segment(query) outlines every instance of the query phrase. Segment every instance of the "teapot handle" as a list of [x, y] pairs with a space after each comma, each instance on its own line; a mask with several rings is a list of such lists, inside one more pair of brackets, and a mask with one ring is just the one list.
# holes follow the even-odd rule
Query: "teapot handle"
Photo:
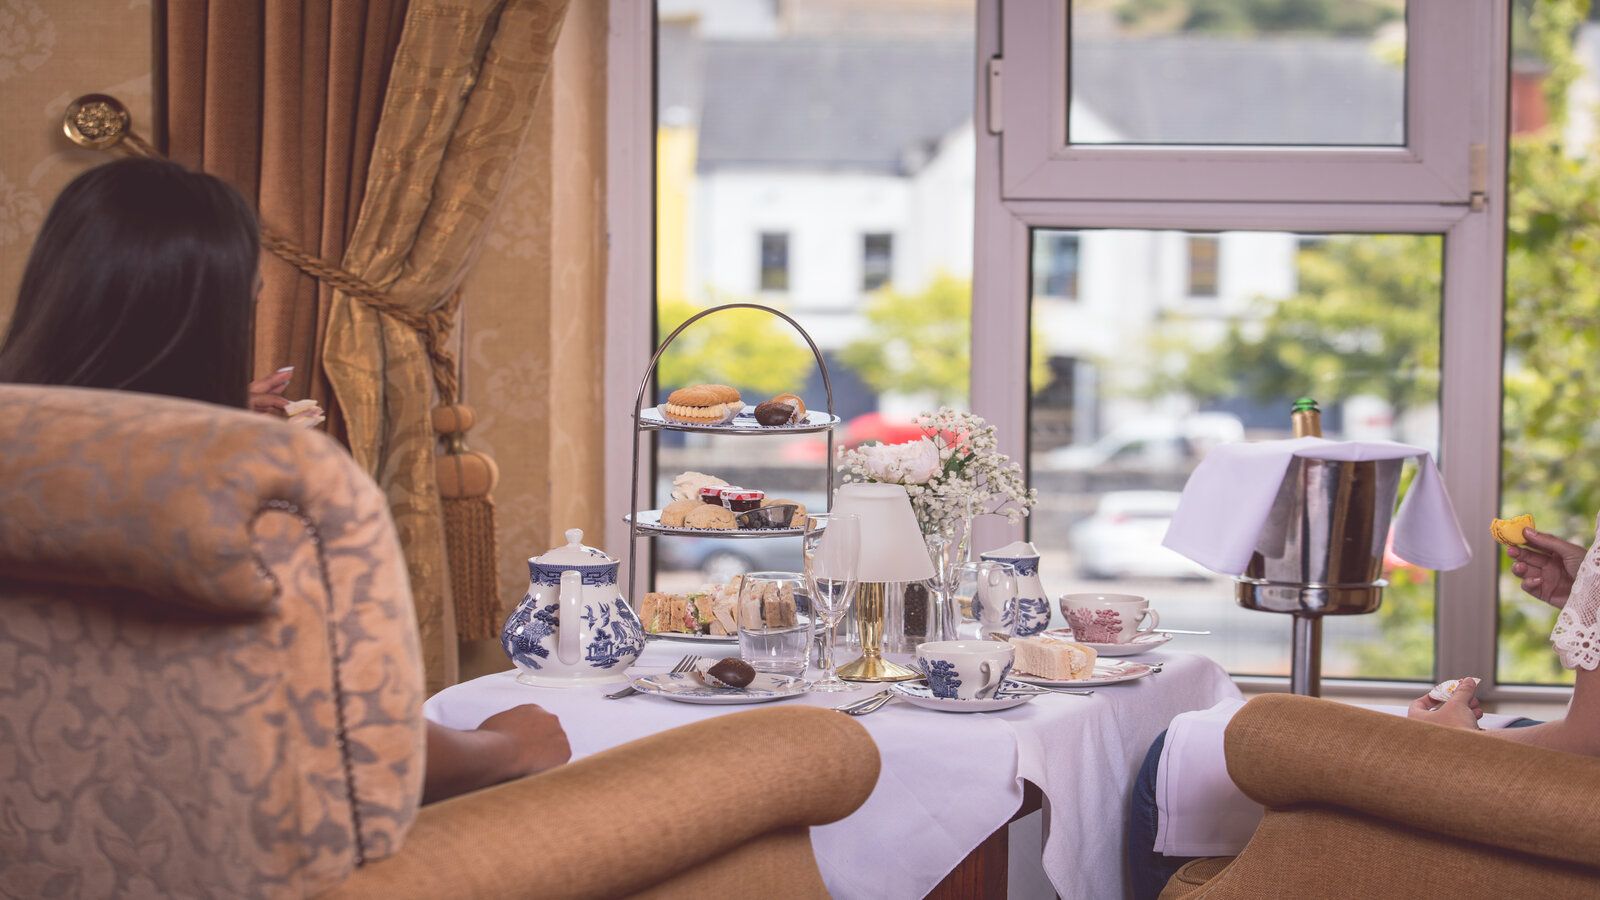
[[580, 605], [582, 600], [581, 577], [580, 572], [569, 570], [562, 573], [558, 599], [560, 624], [557, 641], [557, 656], [564, 665], [576, 665], [580, 659], [581, 630]]

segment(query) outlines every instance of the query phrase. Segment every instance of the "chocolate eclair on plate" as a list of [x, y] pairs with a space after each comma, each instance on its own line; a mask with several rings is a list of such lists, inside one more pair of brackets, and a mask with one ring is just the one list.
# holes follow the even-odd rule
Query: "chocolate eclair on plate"
[[732, 420], [744, 407], [738, 390], [725, 385], [709, 384], [700, 384], [675, 390], [658, 408], [663, 417], [669, 420], [688, 424], [709, 425], [724, 424]]

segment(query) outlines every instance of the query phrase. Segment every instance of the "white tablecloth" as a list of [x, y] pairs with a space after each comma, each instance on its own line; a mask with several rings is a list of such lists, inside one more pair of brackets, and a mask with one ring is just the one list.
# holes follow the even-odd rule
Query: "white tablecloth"
[[[1122, 839], [1132, 780], [1150, 743], [1177, 713], [1205, 708], [1239, 693], [1223, 670], [1206, 658], [1180, 653], [1152, 653], [1137, 658], [1167, 663], [1163, 672], [1136, 682], [1098, 687], [1094, 696], [1049, 695], [1000, 713], [960, 715], [927, 711], [898, 702], [859, 720], [876, 741], [884, 763], [878, 784], [862, 808], [842, 822], [813, 829], [813, 844], [827, 888], [838, 898], [920, 898], [986, 838], [1009, 821], [1021, 803], [1024, 779], [1041, 787], [1049, 810], [1043, 868], [1062, 898], [1122, 898], [1124, 890]], [[577, 759], [647, 735], [710, 717], [757, 707], [690, 705], [642, 695], [614, 701], [602, 699], [618, 685], [562, 689], [525, 686], [508, 671], [452, 686], [426, 701], [427, 718], [454, 728], [473, 728], [492, 714], [523, 703], [536, 703], [560, 716]], [[685, 652], [717, 657], [737, 653], [733, 646], [651, 641], [636, 671], [663, 671]], [[878, 688], [865, 686], [858, 692], [808, 695], [780, 702], [834, 707]]]

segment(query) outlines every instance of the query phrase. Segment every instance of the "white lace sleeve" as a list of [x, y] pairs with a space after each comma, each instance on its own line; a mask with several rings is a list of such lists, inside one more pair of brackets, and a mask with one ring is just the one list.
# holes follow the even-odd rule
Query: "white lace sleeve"
[[1563, 665], [1571, 669], [1582, 668], [1592, 670], [1600, 667], [1600, 521], [1597, 521], [1596, 540], [1581, 563], [1568, 600], [1558, 618], [1551, 636], [1552, 643]]

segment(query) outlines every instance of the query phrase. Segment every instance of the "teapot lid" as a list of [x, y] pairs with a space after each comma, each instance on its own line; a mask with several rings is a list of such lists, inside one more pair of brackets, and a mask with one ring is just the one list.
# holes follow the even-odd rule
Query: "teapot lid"
[[1003, 547], [981, 553], [979, 557], [989, 560], [1038, 558], [1039, 552], [1031, 542], [1016, 541]]
[[583, 536], [583, 530], [574, 528], [566, 530], [564, 534], [568, 542], [566, 545], [552, 549], [532, 560], [536, 564], [555, 567], [593, 566], [614, 564], [618, 561], [613, 559], [600, 549], [583, 545], [581, 541]]

